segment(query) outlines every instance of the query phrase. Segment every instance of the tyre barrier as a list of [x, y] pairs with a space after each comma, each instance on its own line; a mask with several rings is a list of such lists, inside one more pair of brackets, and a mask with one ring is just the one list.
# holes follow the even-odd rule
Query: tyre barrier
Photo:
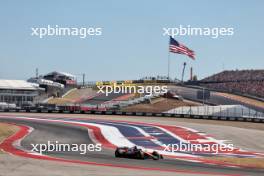
[[144, 112], [128, 112], [109, 110], [105, 111], [89, 110], [86, 111], [82, 110], [43, 110], [13, 109], [0, 109], [0, 114], [1, 112], [20, 113], [52, 113], [73, 114], [85, 114], [106, 115], [118, 115], [123, 116], [121, 115], [128, 116], [137, 116], [156, 117], [177, 118], [201, 119], [207, 120], [211, 120], [232, 121], [247, 122], [256, 123], [264, 123], [264, 118], [250, 117], [237, 117], [217, 116], [205, 115], [185, 114], [178, 114], [164, 113]]

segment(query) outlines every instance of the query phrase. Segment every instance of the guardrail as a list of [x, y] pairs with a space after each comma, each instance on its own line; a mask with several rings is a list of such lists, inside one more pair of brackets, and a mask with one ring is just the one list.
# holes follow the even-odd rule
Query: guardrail
[[251, 117], [258, 118], [264, 118], [264, 110], [263, 112], [257, 111], [253, 109], [239, 105], [227, 105], [211, 106], [205, 105], [207, 106], [184, 106], [169, 110], [168, 113], [176, 114], [180, 114], [199, 115], [203, 115], [207, 116], [212, 115], [210, 116], [231, 117], [248, 117], [253, 118]]
[[264, 99], [264, 98], [253, 96], [255, 95], [251, 95], [244, 93], [243, 93], [236, 91], [229, 91], [221, 89], [210, 88], [208, 87], [196, 85], [177, 85], [179, 86], [191, 88], [202, 90], [204, 88], [206, 88], [208, 90], [217, 92], [226, 93], [233, 94], [244, 97], [254, 99], [260, 101], [262, 101], [263, 103]]
[[250, 117], [232, 117], [222, 116], [204, 115], [184, 114], [161, 113], [145, 112], [134, 112], [114, 111], [109, 111], [111, 110], [104, 111], [88, 110], [90, 111], [76, 110], [69, 111], [61, 110], [28, 110], [18, 109], [14, 110], [10, 109], [6, 109], [4, 110], [0, 110], [0, 114], [2, 112], [15, 112], [20, 113], [18, 112], [31, 113], [52, 113], [71, 114], [88, 114], [107, 115], [116, 115], [133, 116], [137, 116], [156, 117], [179, 118], [197, 119], [214, 120], [233, 121], [245, 122], [264, 123], [264, 118]]

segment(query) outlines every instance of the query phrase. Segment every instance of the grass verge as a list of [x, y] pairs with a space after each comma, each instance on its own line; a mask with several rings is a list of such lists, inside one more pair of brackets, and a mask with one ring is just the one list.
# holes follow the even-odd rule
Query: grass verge
[[[14, 133], [18, 131], [18, 127], [17, 127], [14, 125], [4, 123], [0, 123], [0, 143], [5, 139], [10, 136], [14, 134]], [[2, 154], [3, 153], [0, 149], [0, 154]]]

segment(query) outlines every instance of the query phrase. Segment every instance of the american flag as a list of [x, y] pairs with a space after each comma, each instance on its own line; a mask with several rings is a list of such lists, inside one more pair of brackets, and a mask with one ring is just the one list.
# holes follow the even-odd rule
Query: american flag
[[170, 40], [169, 51], [174, 53], [183, 54], [188, 56], [194, 60], [195, 60], [195, 55], [194, 51], [191, 50], [182, 44], [181, 44], [175, 40], [175, 39], [170, 36]]

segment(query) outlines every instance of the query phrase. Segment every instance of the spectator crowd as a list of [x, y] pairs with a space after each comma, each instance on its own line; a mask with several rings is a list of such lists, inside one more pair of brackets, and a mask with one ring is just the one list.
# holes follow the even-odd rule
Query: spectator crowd
[[209, 88], [219, 90], [231, 92], [235, 93], [239, 93], [256, 96], [259, 97], [264, 98], [264, 70], [236, 70], [234, 71], [224, 71], [201, 80], [201, 84]]

